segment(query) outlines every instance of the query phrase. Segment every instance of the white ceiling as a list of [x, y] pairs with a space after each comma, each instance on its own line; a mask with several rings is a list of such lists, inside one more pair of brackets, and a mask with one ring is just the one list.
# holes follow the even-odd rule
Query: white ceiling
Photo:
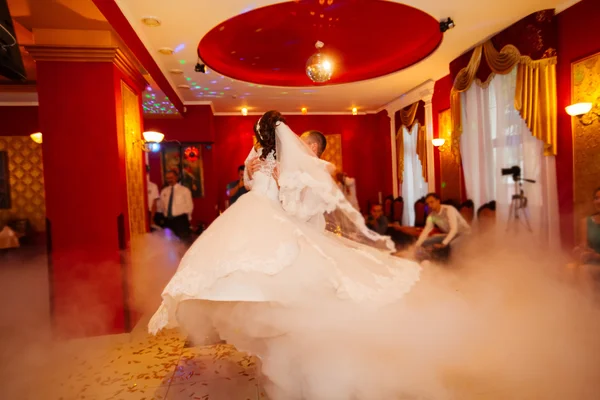
[[[375, 111], [413, 88], [430, 79], [436, 80], [448, 74], [448, 64], [455, 58], [476, 44], [531, 13], [542, 9], [555, 8], [560, 11], [580, 0], [509, 0], [489, 2], [478, 0], [406, 0], [404, 3], [423, 10], [439, 20], [451, 17], [457, 26], [445, 34], [441, 46], [427, 59], [403, 71], [367, 81], [331, 86], [303, 88], [286, 88], [256, 85], [230, 79], [213, 72], [206, 74], [193, 72], [197, 58], [197, 44], [206, 33], [221, 22], [246, 11], [280, 2], [265, 0], [178, 0], [171, 2], [160, 0], [115, 0], [165, 75], [186, 105], [211, 103], [216, 113], [238, 113], [243, 106], [251, 112], [260, 112], [275, 108], [287, 113], [298, 112], [305, 106], [310, 113], [349, 112], [355, 106], [361, 112]], [[31, 104], [36, 101], [35, 93], [0, 93], [0, 105], [17, 104]], [[162, 22], [160, 27], [153, 28], [144, 25], [140, 20], [146, 16], [157, 16]], [[147, 93], [145, 98], [162, 104], [164, 96], [155, 85], [152, 91]], [[179, 50], [169, 57], [158, 53], [158, 49], [168, 47]], [[168, 71], [175, 68], [184, 70], [184, 75], [172, 75]], [[181, 84], [192, 85], [193, 90], [176, 88]], [[365, 32], [376, 40], [377, 32]], [[369, 57], [369, 51], [365, 48], [365, 57]]]
[[[457, 26], [446, 33], [440, 48], [427, 59], [405, 70], [386, 76], [366, 81], [332, 86], [303, 88], [286, 88], [255, 85], [233, 80], [213, 72], [205, 75], [194, 71], [197, 55], [197, 44], [206, 33], [221, 22], [249, 10], [279, 2], [264, 0], [224, 0], [218, 1], [178, 0], [172, 3], [161, 0], [117, 0], [119, 6], [186, 105], [211, 101], [216, 112], [238, 112], [243, 106], [252, 111], [264, 111], [275, 107], [284, 112], [299, 112], [303, 106], [311, 112], [332, 112], [349, 111], [355, 106], [361, 111], [374, 111], [430, 78], [436, 80], [448, 74], [448, 64], [455, 58], [479, 42], [535, 11], [550, 8], [565, 8], [564, 0], [508, 0], [491, 2], [478, 0], [407, 0], [403, 2], [422, 10], [439, 20], [451, 17]], [[156, 16], [163, 22], [160, 27], [152, 28], [140, 23], [143, 16]], [[180, 49], [176, 54], [169, 56], [161, 55], [157, 50], [163, 47]], [[178, 89], [176, 85], [193, 83], [200, 88], [196, 90]], [[183, 69], [185, 75], [175, 76], [167, 71], [174, 68]], [[377, 40], [376, 32], [364, 32]], [[369, 51], [365, 48], [365, 57], [369, 57]]]

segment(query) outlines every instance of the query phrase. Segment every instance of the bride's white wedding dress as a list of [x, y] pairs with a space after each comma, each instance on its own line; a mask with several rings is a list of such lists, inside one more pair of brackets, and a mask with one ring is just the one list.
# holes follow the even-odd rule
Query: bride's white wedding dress
[[[380, 386], [382, 396], [389, 394], [385, 385], [391, 385], [390, 376], [378, 374], [368, 363], [382, 365], [382, 358], [389, 357], [386, 367], [399, 367], [389, 350], [390, 341], [397, 342], [401, 334], [400, 328], [419, 317], [393, 306], [419, 281], [420, 267], [417, 263], [393, 256], [387, 252], [324, 230], [323, 212], [342, 213], [349, 231], [354, 226], [353, 237], [364, 242], [389, 244], [389, 239], [366, 230], [363, 219], [349, 203], [330, 176], [327, 163], [305, 153], [304, 144], [283, 124], [278, 127], [277, 161], [271, 151], [260, 170], [254, 174], [251, 189], [210, 225], [184, 256], [177, 271], [164, 290], [162, 304], [149, 323], [149, 331], [153, 333], [168, 327], [181, 327], [197, 341], [202, 340], [215, 328], [221, 338], [240, 349], [261, 357], [263, 371], [273, 384], [268, 390], [272, 400], [304, 398], [309, 399], [349, 399], [361, 390], [357, 374]], [[417, 350], [407, 341], [395, 351], [408, 352]], [[418, 383], [408, 371], [403, 374], [413, 385]], [[260, 152], [252, 148], [248, 159], [258, 156]], [[278, 182], [274, 177], [276, 165], [280, 170]], [[435, 385], [420, 382], [422, 387]], [[344, 369], [352, 364], [352, 371]]]
[[[316, 296], [337, 297], [343, 300], [381, 305], [400, 299], [419, 280], [420, 266], [414, 262], [391, 256], [386, 252], [344, 238], [323, 230], [321, 224], [303, 220], [286, 212], [280, 203], [278, 185], [273, 176], [276, 161], [271, 152], [260, 170], [254, 174], [252, 190], [243, 196], [215, 221], [190, 248], [183, 258], [177, 271], [163, 292], [164, 301], [150, 323], [149, 330], [154, 333], [163, 328], [177, 326], [177, 307], [184, 300], [205, 300], [217, 302], [273, 302], [281, 305], [300, 306], [309, 298]], [[253, 149], [249, 157], [258, 157], [258, 152]]]

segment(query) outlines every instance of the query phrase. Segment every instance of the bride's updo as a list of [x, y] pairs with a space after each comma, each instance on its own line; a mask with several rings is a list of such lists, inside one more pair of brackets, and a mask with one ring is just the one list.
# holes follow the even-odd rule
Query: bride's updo
[[[270, 152], [275, 150], [276, 136], [275, 131], [277, 121], [285, 122], [285, 120], [281, 113], [275, 110], [272, 110], [265, 113], [255, 125], [254, 130], [256, 138], [262, 149], [262, 153], [260, 158], [264, 160]], [[275, 157], [276, 153], [274, 153]]]

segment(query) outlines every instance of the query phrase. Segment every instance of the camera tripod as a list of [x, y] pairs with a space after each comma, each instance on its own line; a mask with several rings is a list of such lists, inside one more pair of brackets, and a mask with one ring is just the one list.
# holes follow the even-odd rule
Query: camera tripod
[[512, 201], [509, 210], [507, 225], [507, 231], [509, 231], [512, 225], [517, 230], [520, 223], [523, 222], [523, 224], [529, 232], [533, 232], [529, 220], [528, 200], [524, 193], [522, 182], [525, 181], [535, 183], [535, 181], [518, 177], [513, 177], [515, 188], [515, 194], [512, 195]]

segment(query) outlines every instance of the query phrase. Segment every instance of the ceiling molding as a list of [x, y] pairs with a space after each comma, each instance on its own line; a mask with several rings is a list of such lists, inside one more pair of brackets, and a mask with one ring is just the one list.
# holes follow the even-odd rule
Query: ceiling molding
[[26, 45], [25, 48], [29, 54], [36, 61], [52, 61], [75, 62], [109, 62], [113, 63], [126, 75], [130, 77], [137, 87], [140, 92], [148, 85], [132, 58], [127, 56], [123, 50], [116, 46], [97, 46], [63, 45], [45, 44], [39, 45], [35, 45]]
[[211, 101], [186, 101], [185, 103], [184, 101], [184, 106], [201, 105], [209, 105], [212, 111], [213, 115], [215, 115], [216, 114], [213, 102]]
[[180, 113], [184, 113], [184, 105], [181, 98], [175, 89], [173, 84], [162, 71], [156, 60], [149, 50], [145, 42], [141, 38], [143, 35], [131, 25], [130, 21], [135, 20], [125, 15], [126, 9], [122, 1], [108, 0], [92, 0], [128, 48], [139, 62], [169, 99], [169, 100]]
[[413, 89], [401, 95], [401, 96], [379, 108], [376, 112], [379, 112], [384, 110], [388, 110], [388, 116], [392, 116], [394, 112], [418, 101], [422, 100], [426, 102], [431, 100], [434, 90], [435, 81], [430, 79]]
[[575, 4], [581, 1], [582, 0], [567, 0], [555, 7], [555, 13], [558, 14], [574, 5]]
[[15, 106], [39, 106], [39, 102], [35, 101], [33, 102], [0, 102], [0, 106], [4, 106], [8, 107]]

